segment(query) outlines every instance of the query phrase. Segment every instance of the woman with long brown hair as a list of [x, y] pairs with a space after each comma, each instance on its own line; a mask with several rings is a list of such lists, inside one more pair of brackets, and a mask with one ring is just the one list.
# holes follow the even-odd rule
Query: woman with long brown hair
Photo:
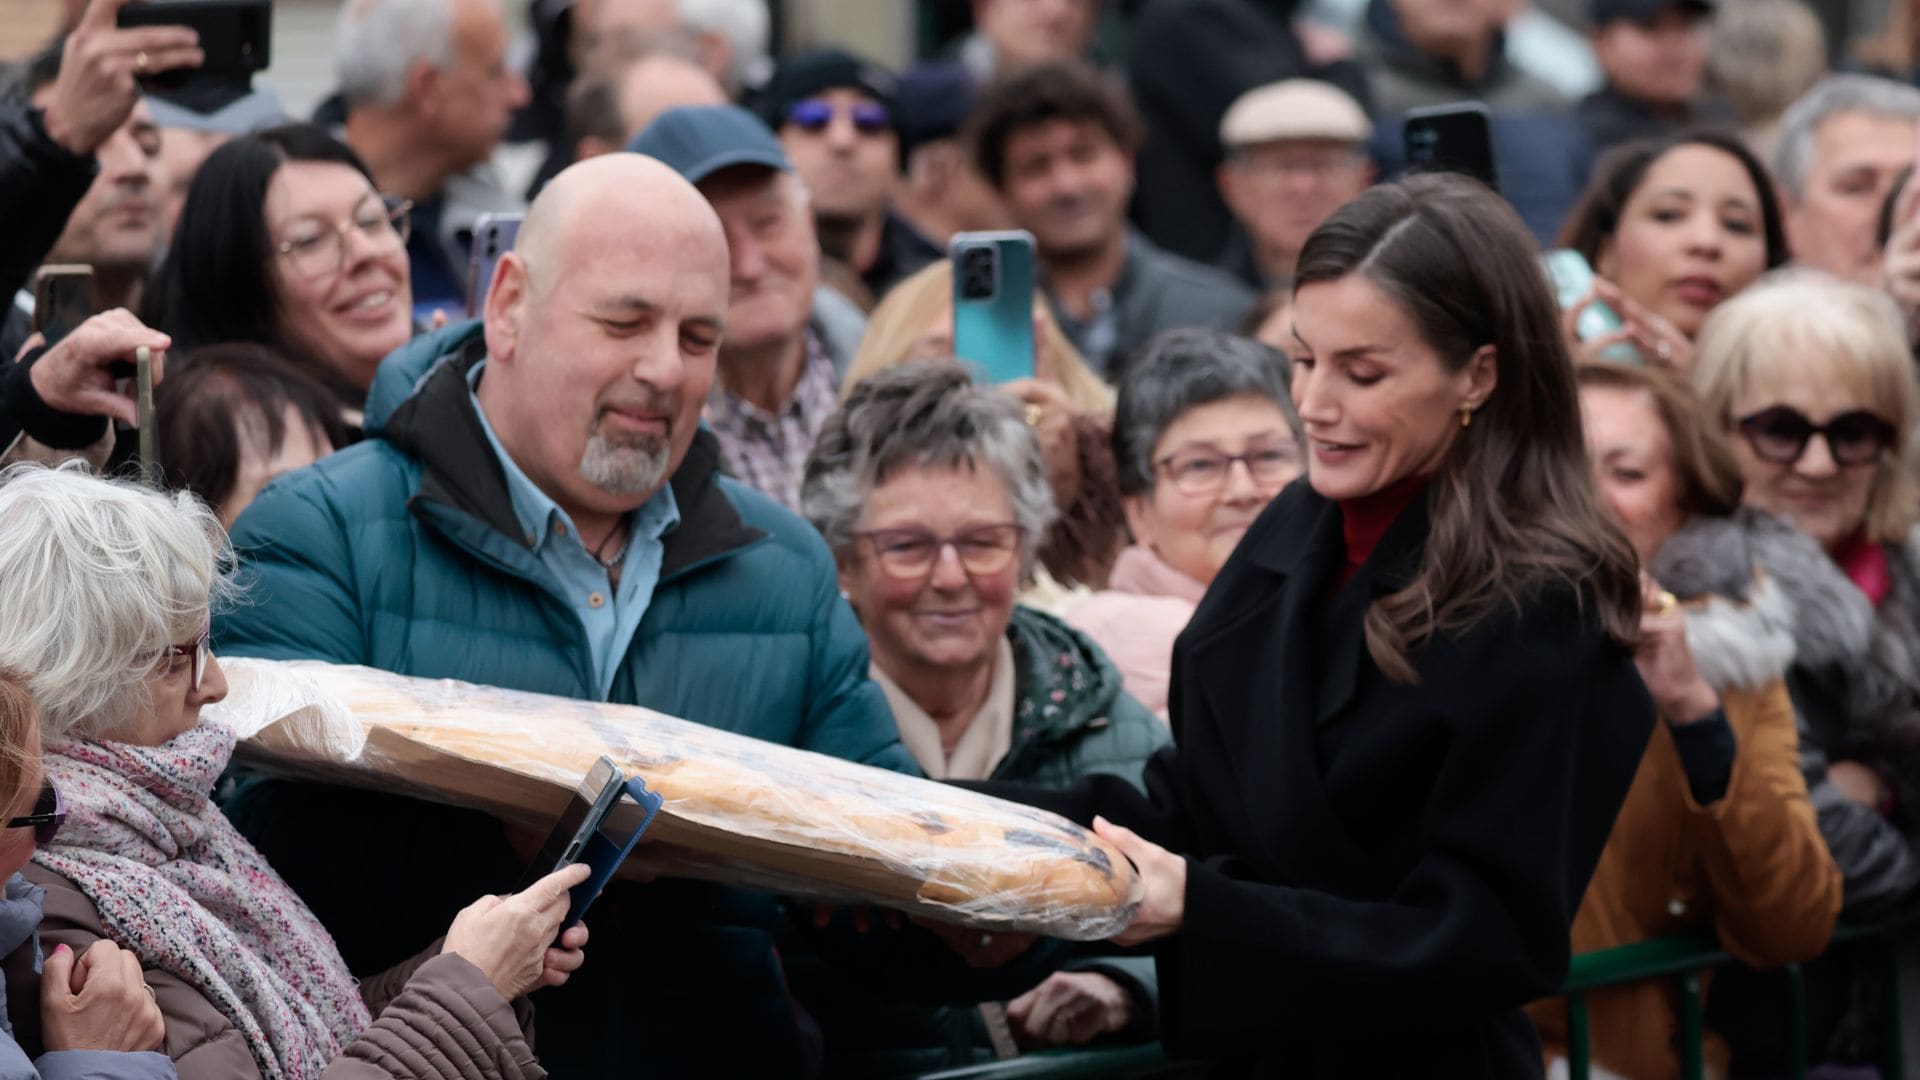
[[1631, 546], [1598, 505], [1584, 451], [1573, 372], [1549, 293], [1520, 220], [1484, 186], [1437, 175], [1375, 188], [1336, 213], [1305, 245], [1297, 276], [1293, 391], [1309, 445], [1308, 483], [1289, 486], [1248, 530], [1175, 645], [1171, 699], [1176, 744], [1149, 763], [1145, 797], [1129, 785], [1094, 778], [1062, 795], [1019, 794], [1093, 826], [1141, 867], [1145, 899], [1120, 943], [1150, 946], [1159, 963], [1162, 1035], [1174, 1056], [1213, 1059], [1222, 1075], [1527, 1077], [1541, 1074], [1538, 1042], [1519, 1006], [1560, 986], [1569, 960], [1568, 928], [1646, 743], [1654, 713], [1631, 657], [1645, 603]]

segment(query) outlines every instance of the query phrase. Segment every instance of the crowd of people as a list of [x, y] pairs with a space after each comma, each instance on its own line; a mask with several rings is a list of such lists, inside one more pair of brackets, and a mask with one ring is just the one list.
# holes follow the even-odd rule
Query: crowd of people
[[[1920, 11], [1897, 11], [1873, 50], [1798, 0], [1284, 0], [971, 0], [968, 31], [903, 73], [840, 47], [775, 50], [767, 0], [541, 0], [520, 29], [496, 0], [348, 0], [337, 17], [333, 93], [310, 119], [288, 118], [268, 89], [184, 104], [148, 78], [207, 60], [190, 28], [117, 25], [123, 0], [85, 0], [57, 39], [0, 74], [0, 533], [1, 1077], [901, 1077], [1051, 1048], [1161, 1043], [1172, 1075], [1538, 1075], [1588, 1054], [1597, 1076], [1678, 1076], [1687, 1007], [1657, 980], [1588, 990], [1579, 1025], [1560, 994], [1572, 955], [1676, 934], [1707, 933], [1739, 962], [1715, 975], [1704, 1055], [1729, 1076], [1791, 1070], [1771, 968], [1804, 966], [1808, 1056], [1840, 1068], [1884, 1060], [1892, 1017], [1877, 955], [1830, 944], [1838, 921], [1899, 924], [1920, 909], [1920, 99]], [[634, 866], [562, 934], [574, 866], [516, 892], [532, 836], [482, 811], [234, 767], [220, 656], [325, 661], [649, 708], [714, 728], [1047, 807], [1091, 828], [1136, 864], [1145, 890], [1130, 928], [1081, 945], [886, 919]], [[996, 382], [956, 355], [956, 235], [1020, 230], [1037, 272], [1025, 377]], [[1408, 170], [1408, 112], [1481, 104], [1499, 183]], [[93, 315], [59, 326], [35, 275], [81, 266]], [[151, 359], [151, 413], [131, 383], [137, 355]]]

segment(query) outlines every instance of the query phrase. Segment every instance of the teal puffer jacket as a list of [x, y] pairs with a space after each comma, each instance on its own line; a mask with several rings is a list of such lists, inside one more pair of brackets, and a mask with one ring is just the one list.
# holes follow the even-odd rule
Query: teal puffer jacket
[[[367, 406], [368, 440], [268, 486], [233, 530], [246, 601], [216, 618], [216, 647], [230, 655], [321, 659], [588, 699], [598, 696], [581, 627], [519, 537], [507, 488], [473, 409], [465, 377], [484, 349], [476, 324], [461, 324], [422, 339], [385, 361]], [[906, 772], [918, 772], [902, 747], [882, 692], [868, 680], [865, 636], [840, 595], [829, 551], [808, 525], [756, 492], [719, 474], [717, 445], [704, 430], [671, 481], [683, 522], [666, 537], [661, 577], [609, 697], [761, 739]], [[686, 881], [612, 888], [590, 914], [593, 960], [563, 989], [540, 994], [540, 1058], [556, 1076], [615, 1076], [644, 1059], [649, 1076], [794, 1075], [804, 1052], [771, 943], [784, 914], [769, 895]], [[355, 971], [378, 970], [443, 934], [453, 914], [480, 894], [513, 888], [521, 867], [491, 819], [394, 796], [282, 781], [249, 783], [227, 811], [326, 922]]]

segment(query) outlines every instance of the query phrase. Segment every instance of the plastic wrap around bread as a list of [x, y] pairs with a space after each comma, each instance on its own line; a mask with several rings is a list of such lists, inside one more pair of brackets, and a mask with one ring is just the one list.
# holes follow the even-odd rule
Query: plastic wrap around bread
[[224, 659], [231, 692], [206, 717], [237, 729], [242, 763], [268, 771], [388, 790], [475, 808], [544, 832], [588, 767], [603, 753], [666, 799], [641, 848], [649, 869], [827, 900], [882, 905], [992, 930], [1024, 930], [1077, 940], [1102, 940], [1127, 926], [1142, 887], [1127, 858], [1090, 832], [1050, 813], [939, 784], [682, 721], [639, 707], [596, 703], [324, 663]]

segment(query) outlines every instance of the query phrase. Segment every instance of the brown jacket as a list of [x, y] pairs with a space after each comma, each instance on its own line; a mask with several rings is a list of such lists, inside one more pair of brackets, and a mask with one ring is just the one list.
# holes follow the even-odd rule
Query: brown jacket
[[[1661, 723], [1650, 742], [1571, 929], [1575, 954], [1711, 927], [1726, 950], [1750, 966], [1766, 968], [1811, 958], [1823, 952], [1841, 907], [1841, 878], [1822, 839], [1799, 766], [1796, 718], [1784, 681], [1777, 675], [1753, 688], [1724, 684], [1715, 674], [1738, 669], [1752, 675], [1754, 664], [1730, 664], [1705, 654], [1745, 635], [1717, 633], [1709, 622], [1738, 616], [1732, 601], [1717, 597], [1689, 607], [1688, 637], [1703, 675], [1716, 684], [1738, 748], [1724, 797], [1704, 808], [1694, 801], [1669, 729]], [[1678, 1076], [1678, 999], [1670, 979], [1587, 992], [1593, 1063], [1612, 1073], [1632, 1078]], [[1558, 998], [1536, 1002], [1528, 1011], [1540, 1032], [1548, 1060], [1565, 1055], [1566, 1001]], [[1756, 645], [1770, 636], [1760, 630], [1744, 643]]]
[[[478, 968], [460, 956], [440, 955], [437, 942], [417, 957], [361, 983], [362, 996], [375, 1020], [370, 1030], [348, 1045], [323, 1074], [329, 1080], [393, 1080], [404, 1077], [437, 1080], [540, 1080], [547, 1075], [535, 1060], [521, 1014], [503, 998]], [[174, 1061], [179, 1075], [197, 1080], [257, 1080], [262, 1075], [239, 1030], [196, 989], [166, 972], [149, 969], [145, 976], [166, 1019], [166, 1054]], [[40, 936], [44, 950], [64, 943], [79, 954], [106, 933], [97, 909], [71, 881], [34, 863], [23, 870], [27, 879], [47, 890]], [[10, 1016], [19, 1018], [15, 1033], [28, 1053], [39, 1053], [39, 977], [32, 969], [30, 950], [23, 949], [6, 958], [4, 971]]]

